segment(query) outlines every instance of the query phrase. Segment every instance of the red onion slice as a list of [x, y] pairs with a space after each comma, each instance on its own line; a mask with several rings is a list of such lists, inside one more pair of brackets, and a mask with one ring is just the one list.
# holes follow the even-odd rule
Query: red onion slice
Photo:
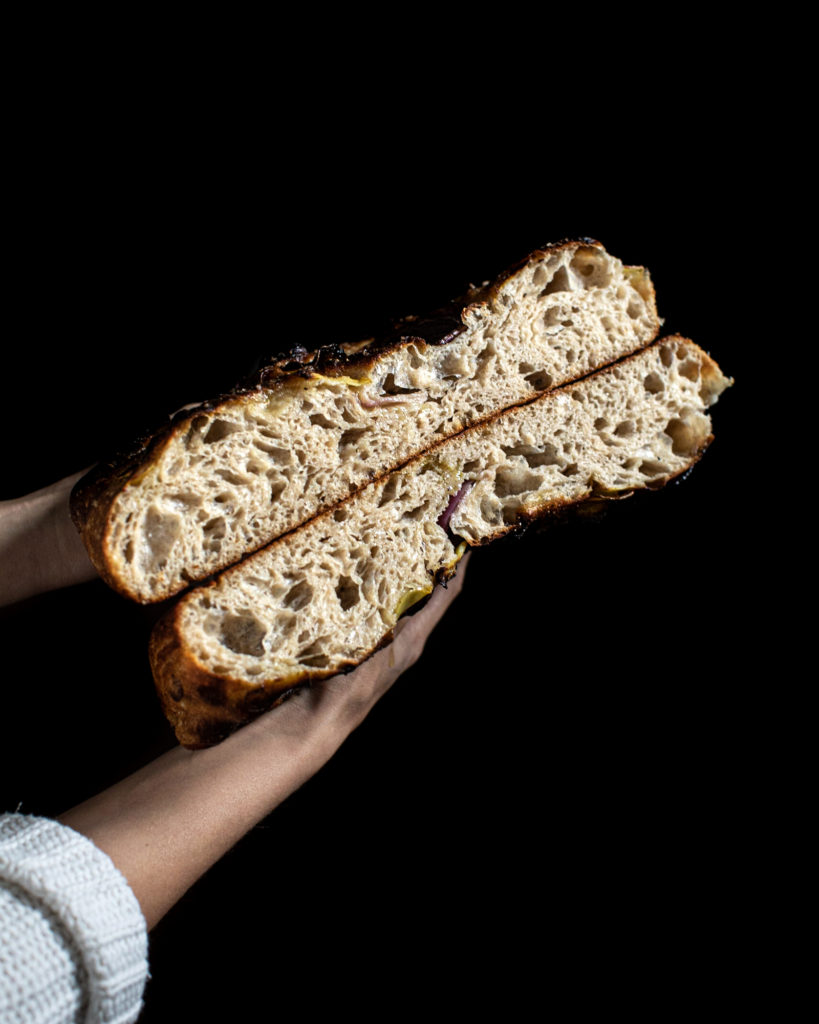
[[458, 491], [450, 500], [447, 506], [437, 520], [437, 524], [443, 529], [446, 530], [452, 516], [469, 491], [474, 487], [474, 481], [464, 481]]

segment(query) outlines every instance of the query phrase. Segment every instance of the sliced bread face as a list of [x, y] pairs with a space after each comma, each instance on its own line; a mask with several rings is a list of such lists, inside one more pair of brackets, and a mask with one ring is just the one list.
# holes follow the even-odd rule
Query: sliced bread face
[[162, 703], [181, 743], [193, 747], [210, 745], [273, 704], [286, 689], [306, 680], [325, 677], [361, 662], [388, 639], [397, 618], [451, 573], [467, 546], [481, 545], [546, 512], [597, 497], [615, 497], [638, 489], [659, 487], [694, 464], [711, 440], [711, 423], [706, 411], [730, 382], [706, 353], [689, 341], [675, 335], [585, 379], [506, 412], [434, 446], [402, 467], [181, 599], [155, 629], [151, 643], [151, 661]]
[[183, 414], [127, 461], [102, 469], [77, 486], [72, 512], [96, 568], [114, 588], [141, 603], [161, 600], [231, 564], [297, 526], [446, 437], [640, 349], [656, 337], [659, 326], [650, 277], [643, 268], [625, 267], [596, 243], [586, 240], [563, 243], [535, 252], [518, 267], [430, 317], [403, 319], [389, 338], [327, 348], [311, 355], [299, 350], [262, 371], [257, 385]]

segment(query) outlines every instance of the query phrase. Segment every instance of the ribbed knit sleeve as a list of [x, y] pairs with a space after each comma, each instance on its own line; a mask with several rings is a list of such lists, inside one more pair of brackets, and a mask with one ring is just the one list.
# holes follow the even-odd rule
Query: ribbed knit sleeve
[[83, 835], [52, 820], [13, 814], [0, 816], [0, 1021], [4, 1024], [63, 1024], [69, 1022], [124, 1024], [138, 1019], [147, 975], [147, 932], [140, 906], [127, 882], [108, 857]]

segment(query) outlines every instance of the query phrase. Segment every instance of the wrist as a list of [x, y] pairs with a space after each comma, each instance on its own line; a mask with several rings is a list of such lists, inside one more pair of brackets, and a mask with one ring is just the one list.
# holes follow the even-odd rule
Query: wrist
[[76, 474], [21, 498], [0, 503], [0, 549], [6, 569], [0, 590], [0, 604], [9, 604], [46, 591], [95, 578], [97, 574], [70, 519], [69, 499], [72, 486], [82, 474]]

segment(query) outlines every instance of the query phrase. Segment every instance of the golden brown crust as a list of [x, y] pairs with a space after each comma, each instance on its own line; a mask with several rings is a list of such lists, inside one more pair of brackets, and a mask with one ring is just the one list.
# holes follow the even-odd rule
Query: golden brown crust
[[[139, 600], [112, 571], [108, 548], [111, 507], [124, 488], [137, 481], [159, 456], [164, 447], [176, 436], [187, 433], [198, 415], [222, 409], [247, 396], [284, 389], [317, 373], [328, 376], [366, 375], [381, 356], [419, 341], [434, 345], [446, 345], [465, 330], [468, 318], [481, 308], [490, 306], [503, 285], [531, 263], [568, 248], [585, 247], [603, 249], [601, 243], [589, 238], [559, 241], [534, 251], [498, 276], [493, 282], [471, 288], [466, 294], [426, 316], [411, 316], [395, 321], [381, 337], [350, 345], [327, 345], [309, 353], [298, 345], [287, 354], [279, 356], [232, 390], [209, 401], [179, 412], [167, 423], [137, 439], [132, 447], [97, 465], [76, 484], [71, 495], [71, 515], [96, 569], [110, 586], [123, 595]], [[178, 588], [160, 593], [152, 600], [162, 601], [184, 587], [182, 581]], [[189, 582], [202, 581], [208, 574], [190, 577]], [[384, 468], [382, 475], [392, 472], [400, 463]]]
[[[189, 650], [177, 626], [181, 600], [155, 626], [149, 645], [150, 659], [157, 690], [163, 709], [181, 745], [190, 749], [202, 749], [220, 742], [239, 728], [275, 706], [300, 687], [354, 669], [392, 640], [393, 631], [389, 630], [377, 645], [361, 658], [332, 669], [311, 669], [297, 676], [265, 681], [250, 687], [247, 682], [228, 676], [217, 676], [202, 666]], [[632, 489], [609, 495], [593, 489], [586, 495], [572, 501], [560, 500], [518, 510], [515, 521], [498, 528], [493, 534], [478, 541], [467, 541], [470, 547], [483, 547], [507, 535], [522, 533], [535, 523], [552, 518], [561, 519], [581, 511], [599, 510], [602, 505], [636, 494]], [[702, 456], [714, 437], [709, 434], [683, 469], [665, 476], [639, 490], [656, 490], [689, 471]], [[443, 569], [437, 576], [434, 585], [445, 585], [456, 573], [457, 565]], [[421, 607], [420, 603], [412, 608], [413, 614]], [[235, 572], [240, 566], [234, 566], [226, 572]]]
[[[184, 602], [184, 597], [156, 624], [150, 643], [150, 660], [162, 706], [182, 745], [191, 748], [211, 746], [273, 706], [299, 687], [354, 668], [393, 638], [391, 629], [374, 648], [361, 658], [334, 669], [310, 669], [291, 677], [265, 681], [251, 687], [246, 681], [227, 676], [218, 676], [203, 667], [188, 649], [178, 623]], [[643, 490], [657, 490], [691, 470], [714, 439], [710, 434], [701, 441], [682, 469], [663, 475], [639, 488], [609, 491], [594, 484], [587, 493], [573, 500], [559, 499], [536, 506], [525, 506], [516, 511], [514, 521], [500, 526], [490, 535], [479, 540], [465, 540], [470, 547], [482, 547], [506, 535], [523, 532], [536, 522], [552, 518], [560, 519], [583, 512], [589, 512]], [[707, 377], [724, 380], [717, 364], [702, 352]], [[455, 562], [439, 572], [433, 584], [445, 584], [457, 570]], [[481, 424], [469, 427], [465, 433], [481, 430], [508, 412], [503, 409]], [[412, 461], [424, 459], [450, 439], [442, 439]], [[677, 334], [657, 340], [648, 348], [683, 339]], [[219, 578], [227, 578], [243, 569], [241, 562], [224, 571]], [[289, 539], [282, 536], [267, 546], [267, 551]], [[612, 365], [622, 365], [638, 357], [635, 353]], [[316, 518], [330, 517], [334, 510], [328, 510]], [[536, 402], [547, 397], [542, 394], [531, 401]], [[351, 496], [339, 505], [352, 500]]]
[[[389, 629], [377, 644], [364, 655], [332, 669], [312, 669], [284, 678], [263, 682], [251, 688], [246, 682], [233, 677], [216, 675], [203, 666], [188, 648], [178, 624], [182, 604], [180, 600], [155, 625], [149, 641], [149, 658], [161, 706], [181, 745], [189, 749], [202, 749], [216, 744], [244, 725], [281, 702], [302, 686], [351, 671], [393, 640], [393, 630]], [[455, 564], [441, 570], [434, 583], [444, 585], [454, 577], [457, 568]], [[410, 614], [417, 612], [428, 601], [428, 596], [412, 607]]]

